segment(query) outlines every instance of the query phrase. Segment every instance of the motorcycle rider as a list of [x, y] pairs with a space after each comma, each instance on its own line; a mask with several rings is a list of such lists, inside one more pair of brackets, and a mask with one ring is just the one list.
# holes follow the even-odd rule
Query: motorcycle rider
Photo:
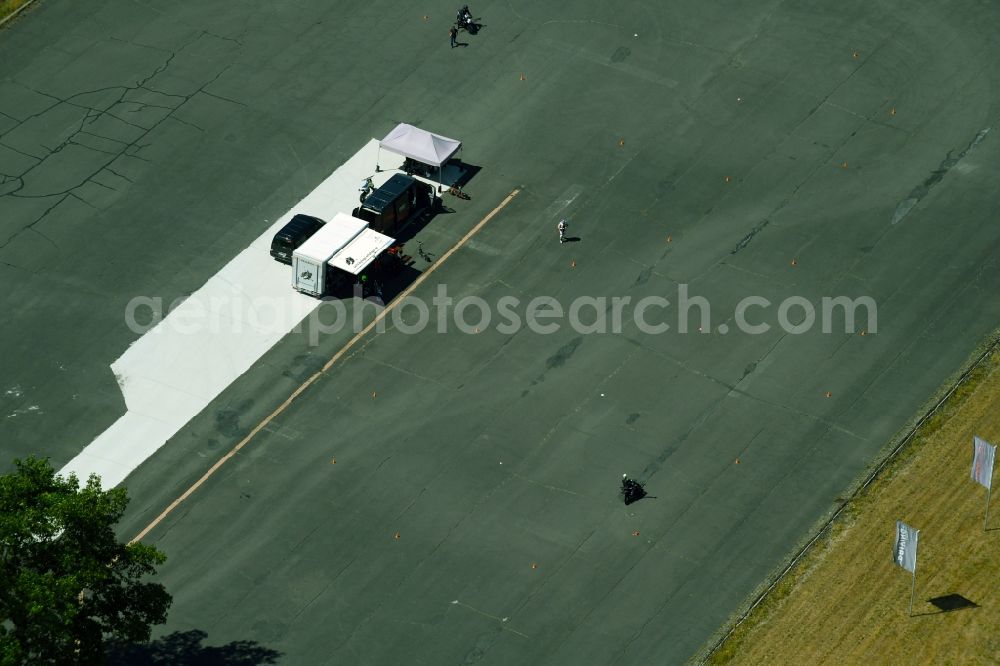
[[460, 27], [468, 28], [474, 26], [473, 17], [469, 9], [468, 5], [463, 5], [458, 11], [457, 18], [457, 22]]

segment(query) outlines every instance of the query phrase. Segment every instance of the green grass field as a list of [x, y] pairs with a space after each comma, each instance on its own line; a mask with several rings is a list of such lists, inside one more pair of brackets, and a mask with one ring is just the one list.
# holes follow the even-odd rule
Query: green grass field
[[[906, 663], [916, 653], [924, 663], [993, 663], [1000, 650], [1000, 638], [994, 628], [1000, 623], [1000, 608], [995, 597], [995, 582], [1000, 576], [1000, 508], [994, 500], [987, 532], [982, 529], [986, 490], [969, 479], [973, 433], [995, 442], [1000, 439], [1000, 354], [993, 352], [918, 431], [914, 440], [846, 510], [797, 565], [709, 659], [712, 664], [765, 664], [790, 663], [805, 658], [814, 663]], [[907, 613], [911, 576], [890, 561], [894, 520], [901, 519], [922, 530], [912, 617]], [[976, 606], [944, 613], [928, 600], [955, 594], [962, 595]]]
[[0, 0], [0, 21], [2, 21], [22, 7], [30, 2], [32, 0]]

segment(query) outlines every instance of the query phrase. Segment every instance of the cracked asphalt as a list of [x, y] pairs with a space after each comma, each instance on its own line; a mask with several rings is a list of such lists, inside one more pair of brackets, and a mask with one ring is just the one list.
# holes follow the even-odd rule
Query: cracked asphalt
[[[648, 334], [629, 321], [615, 334], [497, 332], [404, 335], [394, 329], [365, 339], [147, 537], [170, 557], [160, 577], [176, 598], [164, 633], [201, 629], [211, 644], [251, 641], [282, 654], [281, 663], [678, 663], [692, 657], [835, 507], [837, 499], [994, 327], [1000, 313], [994, 192], [999, 164], [997, 8], [981, 3], [681, 3], [668, 6], [583, 0], [554, 7], [512, 0], [472, 6], [485, 27], [454, 50], [445, 43], [454, 6], [439, 3], [406, 9], [382, 0], [351, 8], [314, 1], [63, 3], [43, 0], [0, 32], [0, 465], [34, 452], [61, 466], [125, 411], [110, 365], [136, 337], [124, 324], [125, 305], [136, 295], [172, 301], [192, 292], [370, 138], [404, 121], [462, 139], [464, 160], [480, 167], [461, 200], [418, 232], [423, 249], [438, 258], [516, 187], [523, 191], [415, 292], [429, 300], [440, 282], [454, 298], [552, 295], [565, 305], [584, 296], [666, 296], [675, 306], [660, 311], [673, 326], [681, 284], [712, 305], [707, 332]], [[342, 347], [352, 332], [328, 333], [313, 347], [307, 330], [291, 334], [127, 480], [132, 502], [121, 535], [132, 537]], [[775, 324], [776, 304], [794, 295], [814, 304], [841, 295], [875, 299], [879, 327], [790, 334]], [[749, 317], [773, 326], [758, 336], [736, 331], [735, 306], [748, 295], [775, 303]], [[615, 493], [624, 471], [646, 483], [651, 498], [625, 508]], [[576, 242], [558, 244], [554, 224], [563, 216]]]

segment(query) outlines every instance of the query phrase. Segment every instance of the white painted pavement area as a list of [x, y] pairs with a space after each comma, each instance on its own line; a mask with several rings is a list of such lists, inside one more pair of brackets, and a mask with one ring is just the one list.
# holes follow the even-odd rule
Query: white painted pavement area
[[[329, 221], [337, 212], [350, 213], [357, 204], [359, 183], [375, 171], [376, 159], [383, 170], [372, 178], [377, 188], [401, 166], [404, 158], [387, 151], [378, 152], [378, 140], [372, 139], [359, 151], [180, 305], [130, 346], [111, 366], [123, 393], [128, 411], [58, 472], [64, 476], [74, 472], [82, 482], [92, 474], [100, 475], [104, 489], [116, 486], [166, 442], [316, 308], [320, 301], [294, 291], [290, 266], [273, 261], [268, 252], [273, 235], [295, 215], [303, 212]], [[148, 314], [148, 308], [140, 308], [138, 319]]]

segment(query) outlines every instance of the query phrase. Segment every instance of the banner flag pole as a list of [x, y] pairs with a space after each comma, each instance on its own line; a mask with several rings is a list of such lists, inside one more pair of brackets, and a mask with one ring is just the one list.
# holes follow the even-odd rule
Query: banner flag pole
[[987, 531], [987, 527], [989, 506], [991, 493], [991, 486], [987, 492], [986, 505], [984, 519], [984, 524], [983, 528], [985, 533]]
[[912, 574], [911, 592], [908, 615], [912, 618], [912, 612], [913, 602], [915, 590], [915, 568]]
[[915, 579], [917, 564], [916, 554], [919, 538], [920, 530], [916, 530], [913, 539], [913, 564], [911, 586], [911, 594], [908, 615], [912, 618], [912, 612], [915, 589]]

